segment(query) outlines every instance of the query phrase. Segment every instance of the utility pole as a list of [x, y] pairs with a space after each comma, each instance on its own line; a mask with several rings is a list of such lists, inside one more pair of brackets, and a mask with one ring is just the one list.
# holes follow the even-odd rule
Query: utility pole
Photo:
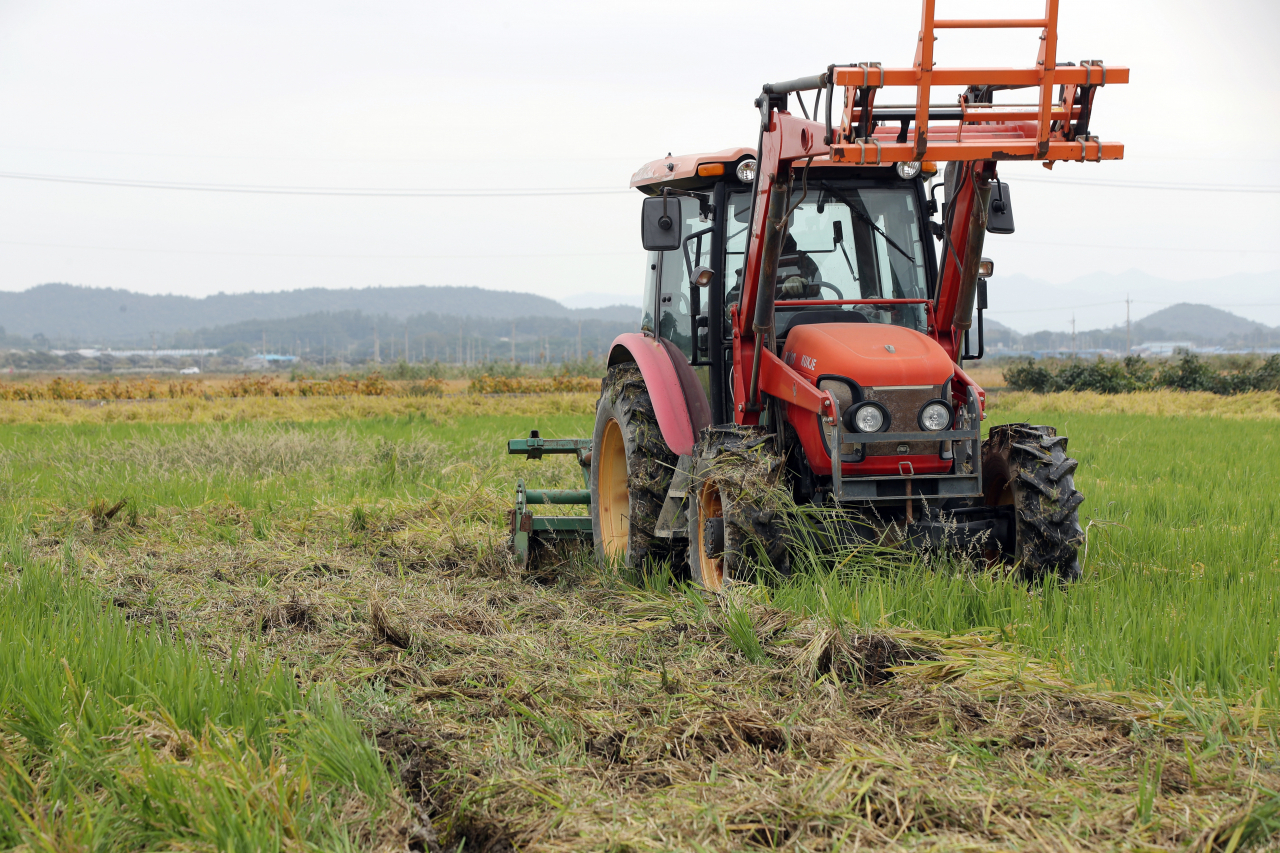
[[1131, 354], [1132, 349], [1131, 338], [1130, 307], [1131, 300], [1128, 293], [1126, 295], [1126, 351], [1125, 353], [1126, 357]]
[[322, 367], [326, 366], [327, 360], [327, 335], [322, 336]]
[[265, 328], [262, 333], [262, 348], [261, 353], [263, 357], [265, 366], [266, 361], [267, 347], [266, 337], [266, 333]]
[[516, 360], [515, 341], [516, 327], [514, 322], [512, 323], [511, 338], [510, 337], [511, 345], [511, 364], [514, 365]]
[[581, 363], [582, 357], [582, 321], [580, 318], [578, 326], [577, 351], [577, 360]]
[[152, 353], [152, 366], [154, 370], [156, 362], [157, 354], [156, 349], [156, 345], [155, 334], [154, 332], [151, 333]]
[[373, 328], [374, 342], [374, 363], [380, 363], [380, 343], [378, 335], [377, 326], [375, 321]]
[[412, 354], [409, 345], [409, 335], [408, 324], [406, 321], [405, 332], [405, 347], [404, 351], [405, 355], [405, 359], [407, 363], [412, 363]]
[[1072, 325], [1072, 359], [1074, 360], [1076, 356], [1076, 321], [1074, 313], [1073, 314], [1071, 323]]

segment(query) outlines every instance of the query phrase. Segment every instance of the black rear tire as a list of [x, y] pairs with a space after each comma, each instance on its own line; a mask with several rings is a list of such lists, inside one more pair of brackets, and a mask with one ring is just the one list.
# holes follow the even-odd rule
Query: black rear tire
[[1032, 580], [1051, 574], [1063, 580], [1076, 580], [1082, 575], [1076, 552], [1085, 539], [1078, 518], [1078, 509], [1085, 499], [1074, 487], [1073, 474], [1079, 462], [1066, 455], [1067, 437], [1058, 435], [1053, 427], [1021, 423], [993, 426], [982, 447], [984, 502], [990, 506], [1012, 504], [1014, 508], [1015, 536], [1013, 552], [1007, 555], [1020, 564], [1024, 577]]
[[593, 537], [597, 557], [602, 560], [622, 559], [628, 567], [639, 568], [649, 559], [663, 559], [672, 555], [672, 540], [655, 536], [654, 530], [678, 459], [663, 439], [644, 379], [636, 363], [625, 363], [610, 367], [602, 383], [593, 436], [590, 484]]

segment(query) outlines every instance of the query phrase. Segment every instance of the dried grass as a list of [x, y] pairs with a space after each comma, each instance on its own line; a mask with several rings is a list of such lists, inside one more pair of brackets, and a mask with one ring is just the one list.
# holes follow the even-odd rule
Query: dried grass
[[[0, 424], [232, 423], [254, 421], [326, 421], [415, 415], [444, 422], [461, 416], [493, 414], [496, 405], [493, 399], [482, 395], [455, 394], [441, 397], [285, 397], [222, 399], [187, 399], [121, 402], [102, 401], [85, 403], [69, 401], [0, 401]], [[513, 396], [502, 399], [500, 409], [508, 415], [587, 414], [593, 412], [598, 392]]]
[[[336, 681], [370, 721], [407, 797], [429, 816], [442, 849], [600, 850], [743, 849], [918, 849], [1108, 850], [1131, 845], [1172, 848], [1268, 826], [1264, 807], [1280, 779], [1266, 727], [1277, 722], [1269, 709], [1234, 708], [1202, 718], [1151, 697], [1081, 688], [984, 632], [951, 637], [887, 626], [868, 632], [776, 609], [762, 587], [739, 587], [737, 605], [678, 592], [642, 592], [573, 558], [557, 567], [552, 585], [521, 579], [501, 552], [501, 534], [475, 522], [484, 514], [457, 495], [435, 510], [452, 521], [461, 550], [413, 505], [383, 505], [376, 525], [353, 539], [341, 509], [328, 510], [328, 521], [235, 546], [200, 541], [183, 511], [155, 520], [123, 549], [76, 544], [104, 589], [125, 589], [140, 563], [148, 565], [149, 594], [210, 648], [229, 651], [270, 612], [277, 626], [305, 600], [307, 630], [270, 630], [260, 644], [317, 682]], [[734, 606], [750, 625], [762, 653], [754, 663], [731, 642], [725, 625]]]
[[992, 393], [988, 398], [988, 412], [993, 416], [1002, 411], [1013, 409], [1068, 413], [1146, 415], [1170, 417], [1217, 417], [1231, 419], [1264, 420], [1280, 419], [1280, 393], [1272, 391], [1259, 391], [1226, 396], [1205, 392], [1188, 392], [1168, 390], [1116, 394], [1103, 394], [1088, 391], [1039, 394], [1028, 391], [1003, 391]]

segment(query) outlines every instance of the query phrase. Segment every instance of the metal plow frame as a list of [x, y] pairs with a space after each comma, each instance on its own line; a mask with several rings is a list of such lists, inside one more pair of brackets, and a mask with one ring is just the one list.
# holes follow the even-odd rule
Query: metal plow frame
[[523, 455], [529, 460], [539, 460], [546, 454], [575, 455], [580, 466], [585, 489], [527, 489], [523, 479], [517, 481], [515, 506], [508, 511], [508, 516], [512, 551], [519, 565], [527, 567], [533, 544], [539, 542], [550, 544], [562, 540], [592, 540], [592, 523], [590, 515], [536, 516], [528, 509], [529, 505], [590, 505], [591, 439], [543, 439], [535, 428], [527, 438], [508, 440], [508, 455]]

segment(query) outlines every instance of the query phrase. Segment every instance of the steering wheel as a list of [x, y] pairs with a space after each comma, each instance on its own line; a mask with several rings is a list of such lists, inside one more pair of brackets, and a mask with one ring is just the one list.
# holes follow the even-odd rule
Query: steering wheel
[[845, 298], [841, 290], [831, 283], [824, 281], [815, 279], [810, 283], [818, 286], [820, 288], [826, 288], [831, 290], [835, 295], [835, 299], [844, 300]]

